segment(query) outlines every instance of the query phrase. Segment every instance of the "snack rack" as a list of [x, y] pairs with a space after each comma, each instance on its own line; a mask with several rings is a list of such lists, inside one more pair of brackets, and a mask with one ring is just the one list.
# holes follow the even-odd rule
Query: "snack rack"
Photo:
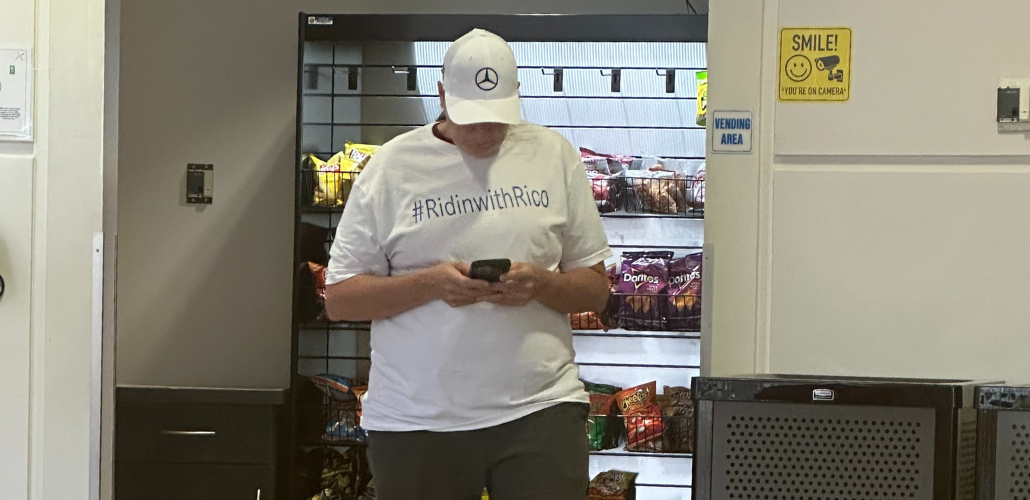
[[[295, 292], [292, 342], [291, 447], [287, 479], [289, 500], [309, 499], [317, 493], [317, 471], [310, 470], [318, 449], [331, 448], [341, 452], [363, 447], [362, 433], [346, 426], [325, 427], [353, 418], [357, 409], [333, 403], [310, 384], [308, 376], [329, 372], [361, 381], [367, 377], [370, 360], [369, 324], [328, 322], [318, 318], [313, 291], [315, 283], [308, 261], [323, 264], [346, 200], [346, 190], [315, 201], [320, 180], [306, 159], [311, 153], [325, 161], [344, 148], [346, 142], [382, 144], [395, 136], [435, 120], [440, 111], [436, 90], [442, 60], [449, 43], [474, 27], [488, 29], [507, 39], [516, 51], [525, 119], [560, 131], [574, 145], [600, 152], [636, 156], [639, 163], [652, 156], [679, 162], [703, 162], [706, 130], [696, 124], [696, 72], [705, 69], [706, 15], [543, 16], [533, 15], [300, 15], [297, 121]], [[688, 331], [576, 329], [574, 341], [583, 379], [627, 387], [655, 380], [661, 385], [688, 387], [700, 368], [700, 333], [693, 328]], [[617, 209], [602, 215], [613, 253], [638, 250], [671, 250], [679, 256], [700, 251], [704, 231], [703, 210], [678, 203], [675, 209], [638, 197], [649, 183], [696, 181], [642, 179], [635, 182], [615, 182], [608, 188]], [[630, 452], [620, 448], [591, 453], [591, 476], [611, 468], [637, 472], [638, 500], [682, 500], [690, 497], [692, 455], [681, 453]], [[322, 182], [337, 176], [344, 186], [359, 172], [323, 173]]]

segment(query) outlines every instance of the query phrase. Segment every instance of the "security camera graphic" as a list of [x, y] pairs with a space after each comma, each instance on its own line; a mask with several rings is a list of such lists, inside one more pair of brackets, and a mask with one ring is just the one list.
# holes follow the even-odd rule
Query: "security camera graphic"
[[828, 80], [842, 82], [843, 80], [843, 70], [838, 69], [834, 71], [836, 67], [840, 62], [840, 57], [835, 55], [831, 56], [827, 56], [815, 59], [816, 69], [822, 71], [828, 71]]

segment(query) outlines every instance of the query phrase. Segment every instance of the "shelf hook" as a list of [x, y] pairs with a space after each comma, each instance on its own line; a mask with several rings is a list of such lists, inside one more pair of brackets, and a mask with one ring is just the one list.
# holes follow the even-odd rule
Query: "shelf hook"
[[659, 68], [655, 70], [657, 76], [665, 76], [666, 80], [666, 93], [676, 93], [676, 68], [668, 68], [664, 70], [664, 74]]
[[554, 68], [549, 74], [546, 69], [540, 69], [544, 75], [549, 75], [553, 76], [553, 92], [563, 92], [563, 68]]
[[407, 74], [407, 91], [417, 91], [417, 67], [413, 66], [402, 67], [394, 66], [390, 66], [394, 74]]

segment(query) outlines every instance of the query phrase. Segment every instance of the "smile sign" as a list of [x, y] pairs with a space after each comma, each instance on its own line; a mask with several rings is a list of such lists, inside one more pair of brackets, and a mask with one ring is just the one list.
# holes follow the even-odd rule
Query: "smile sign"
[[780, 32], [778, 92], [780, 101], [829, 101], [844, 102], [850, 98], [851, 65], [851, 40], [852, 34], [850, 28], [782, 28]]

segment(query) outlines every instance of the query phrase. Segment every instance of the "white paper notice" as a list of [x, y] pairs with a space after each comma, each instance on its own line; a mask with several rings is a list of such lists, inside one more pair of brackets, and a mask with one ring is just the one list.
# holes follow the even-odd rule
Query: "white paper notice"
[[0, 49], [0, 141], [32, 141], [31, 86], [31, 73], [32, 69], [29, 51], [22, 49]]

